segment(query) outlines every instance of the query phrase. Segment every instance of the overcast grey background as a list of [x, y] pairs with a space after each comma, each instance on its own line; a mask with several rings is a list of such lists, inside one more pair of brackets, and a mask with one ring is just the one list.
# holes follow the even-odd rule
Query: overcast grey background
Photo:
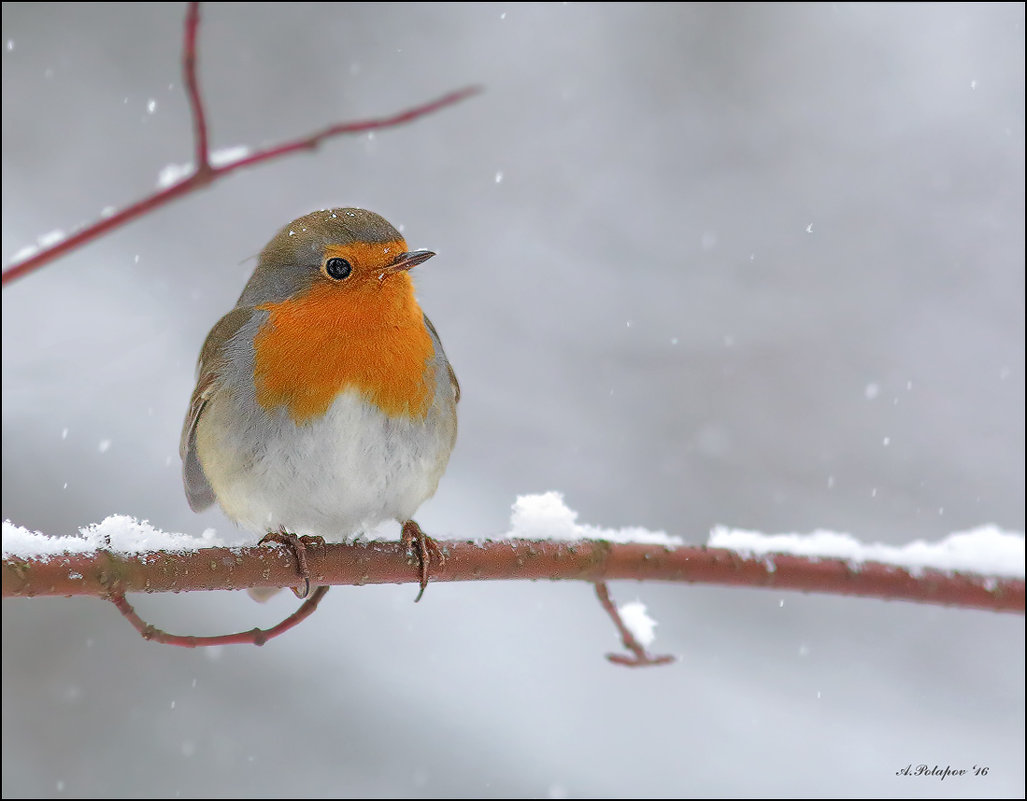
[[[236, 299], [258, 249], [289, 218], [329, 205], [362, 205], [403, 226], [410, 244], [440, 253], [416, 275], [421, 301], [437, 325], [463, 386], [458, 447], [437, 495], [418, 515], [428, 532], [464, 537], [504, 532], [515, 495], [558, 488], [585, 523], [648, 526], [701, 542], [715, 523], [773, 532], [829, 528], [892, 544], [988, 523], [1024, 530], [1024, 5], [326, 5], [238, 4], [205, 6], [200, 67], [215, 147], [269, 143], [341, 120], [386, 113], [474, 82], [485, 94], [406, 128], [331, 143], [319, 151], [244, 172], [116, 232], [3, 290], [3, 518], [60, 534], [116, 513], [134, 514], [170, 531], [230, 526], [217, 511], [194, 517], [181, 490], [176, 444], [202, 338]], [[417, 607], [414, 587], [334, 588], [312, 620], [266, 647], [193, 652], [144, 643], [110, 606], [92, 598], [3, 601], [3, 795], [601, 796], [1023, 796], [1024, 790], [1024, 619], [1019, 616], [757, 590], [614, 583], [617, 600], [643, 599], [660, 623], [654, 650], [681, 656], [673, 667], [629, 672], [604, 661], [617, 637], [586, 584], [488, 583], [432, 586]], [[190, 120], [180, 81], [181, 4], [3, 4], [3, 260], [51, 229], [67, 229], [152, 191], [160, 168], [191, 158]], [[207, 634], [273, 622], [297, 603], [284, 596], [261, 608], [241, 594], [136, 597], [142, 614], [171, 630]], [[908, 763], [990, 767], [988, 777], [936, 779], [896, 777]]]

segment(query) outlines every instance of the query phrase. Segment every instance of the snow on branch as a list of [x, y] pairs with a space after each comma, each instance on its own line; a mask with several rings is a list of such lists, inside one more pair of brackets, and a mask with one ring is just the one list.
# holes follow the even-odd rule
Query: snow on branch
[[247, 147], [235, 147], [213, 152], [209, 148], [207, 115], [201, 98], [197, 68], [197, 42], [200, 18], [198, 2], [190, 2], [186, 17], [182, 62], [185, 83], [193, 121], [195, 162], [185, 165], [172, 165], [162, 170], [158, 183], [158, 191], [118, 211], [105, 215], [100, 219], [66, 237], [62, 231], [54, 231], [39, 238], [38, 245], [25, 246], [14, 255], [14, 263], [2, 272], [2, 286], [35, 270], [64, 254], [177, 198], [203, 188], [235, 171], [297, 152], [314, 150], [325, 140], [347, 134], [355, 134], [403, 125], [456, 103], [480, 91], [479, 87], [467, 87], [450, 92], [434, 100], [382, 117], [335, 124], [317, 132], [252, 152]]
[[797, 534], [766, 535], [758, 532], [718, 527], [711, 532], [708, 544], [713, 547], [728, 548], [744, 554], [757, 556], [779, 554], [839, 559], [858, 567], [869, 561], [903, 567], [915, 575], [921, 570], [952, 571], [1025, 579], [1025, 542], [1023, 533], [1006, 532], [993, 525], [986, 525], [964, 532], [955, 532], [935, 544], [919, 540], [900, 547], [876, 543], [865, 544], [848, 534], [819, 530], [807, 535]]
[[[1024, 534], [988, 528], [954, 535], [933, 546], [920, 542], [889, 552], [886, 546], [862, 544], [848, 536], [844, 552], [821, 532], [807, 539], [788, 534], [786, 541], [749, 533], [744, 539], [718, 528], [709, 546], [689, 546], [663, 533], [634, 528], [610, 530], [580, 524], [557, 492], [518, 497], [509, 533], [493, 540], [440, 540], [446, 563], [431, 574], [431, 582], [532, 579], [582, 580], [592, 582], [625, 579], [745, 586], [899, 600], [1020, 613], [1024, 611]], [[296, 586], [297, 566], [293, 552], [284, 546], [241, 544], [240, 536], [225, 540], [209, 529], [200, 538], [162, 532], [145, 523], [119, 516], [81, 530], [78, 536], [53, 538], [4, 522], [3, 529], [2, 597], [49, 595], [88, 595], [110, 598], [125, 593]], [[421, 573], [417, 557], [400, 543], [371, 540], [308, 549], [306, 556], [313, 585], [351, 585], [418, 582]]]

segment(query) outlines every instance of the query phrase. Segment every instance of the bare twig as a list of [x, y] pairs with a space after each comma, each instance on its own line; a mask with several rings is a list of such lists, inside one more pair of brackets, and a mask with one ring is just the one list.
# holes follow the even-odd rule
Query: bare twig
[[333, 125], [321, 131], [265, 148], [216, 166], [211, 163], [206, 116], [200, 93], [196, 69], [199, 20], [199, 3], [192, 2], [188, 7], [183, 48], [183, 70], [193, 121], [196, 158], [192, 173], [177, 183], [158, 191], [107, 217], [101, 219], [54, 245], [43, 249], [3, 271], [2, 286], [28, 274], [61, 256], [175, 199], [203, 188], [235, 171], [297, 152], [314, 150], [325, 140], [342, 135], [359, 133], [403, 125], [456, 103], [480, 91], [480, 87], [466, 87], [449, 93], [429, 102], [387, 116]]
[[612, 600], [606, 582], [595, 582], [596, 593], [601, 605], [615, 624], [621, 637], [622, 643], [626, 649], [632, 652], [632, 656], [626, 656], [622, 654], [607, 654], [607, 659], [612, 663], [627, 667], [639, 667], [663, 665], [675, 661], [675, 657], [671, 655], [651, 656], [625, 624], [618, 609]]
[[196, 69], [197, 61], [197, 51], [196, 44], [200, 19], [198, 2], [190, 2], [187, 10], [183, 51], [183, 68], [187, 93], [193, 120], [196, 170], [197, 174], [209, 172], [210, 168], [207, 129], [204, 106], [202, 102]]
[[[518, 579], [567, 579], [595, 582], [622, 579], [649, 580], [757, 587], [909, 601], [1024, 614], [1024, 580], [925, 570], [913, 574], [899, 567], [869, 562], [857, 567], [846, 561], [785, 555], [749, 557], [731, 550], [701, 547], [669, 547], [599, 541], [561, 542], [514, 540], [482, 541], [439, 540], [445, 559], [445, 571], [431, 573], [430, 582]], [[290, 549], [264, 546], [237, 548], [211, 548], [185, 552], [159, 552], [126, 555], [103, 550], [82, 554], [66, 554], [35, 559], [5, 558], [2, 567], [2, 596], [9, 597], [90, 595], [109, 598], [114, 593], [233, 589], [294, 586], [297, 580], [296, 559]], [[421, 582], [421, 564], [414, 554], [398, 541], [332, 545], [306, 553], [311, 585], [349, 585]]]
[[143, 621], [121, 593], [112, 593], [109, 599], [140, 634], [145, 639], [160, 643], [192, 648], [236, 644], [251, 644], [260, 646], [297, 625], [313, 613], [330, 587], [322, 586], [315, 589], [308, 599], [293, 613], [272, 628], [266, 630], [257, 628], [228, 635], [206, 636], [177, 635], [166, 632]]

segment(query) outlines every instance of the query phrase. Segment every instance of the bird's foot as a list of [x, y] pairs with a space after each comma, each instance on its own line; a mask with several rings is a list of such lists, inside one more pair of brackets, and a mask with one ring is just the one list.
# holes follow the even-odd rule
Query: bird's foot
[[414, 602], [420, 601], [427, 586], [433, 560], [439, 570], [444, 568], [445, 556], [437, 541], [424, 533], [415, 521], [410, 520], [403, 523], [401, 541], [405, 548], [415, 554], [420, 564], [420, 590]]
[[287, 546], [293, 552], [297, 562], [297, 571], [304, 582], [302, 592], [299, 586], [291, 588], [297, 598], [303, 599], [308, 597], [310, 593], [310, 572], [306, 557], [307, 548], [319, 548], [324, 554], [325, 542], [324, 537], [307, 535], [299, 536], [286, 531], [283, 526], [276, 532], [270, 532], [261, 539], [259, 544], [274, 542]]

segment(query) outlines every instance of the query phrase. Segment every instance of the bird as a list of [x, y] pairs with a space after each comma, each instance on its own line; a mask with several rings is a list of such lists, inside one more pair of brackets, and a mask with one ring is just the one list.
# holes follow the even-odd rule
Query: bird
[[331, 208], [301, 216], [279, 230], [265, 246], [234, 308], [213, 325], [200, 351], [192, 393], [180, 440], [185, 495], [192, 510], [199, 513], [216, 503], [237, 526], [293, 547], [305, 586], [300, 598], [311, 591], [304, 550], [311, 542], [340, 541], [393, 519], [402, 523], [402, 540], [420, 563], [420, 599], [428, 582], [430, 563], [444, 561], [441, 549], [413, 520], [414, 512], [436, 491], [455, 444], [460, 387], [436, 329], [417, 301], [409, 270], [437, 254], [428, 250], [409, 250], [402, 234], [379, 214], [359, 208]]

